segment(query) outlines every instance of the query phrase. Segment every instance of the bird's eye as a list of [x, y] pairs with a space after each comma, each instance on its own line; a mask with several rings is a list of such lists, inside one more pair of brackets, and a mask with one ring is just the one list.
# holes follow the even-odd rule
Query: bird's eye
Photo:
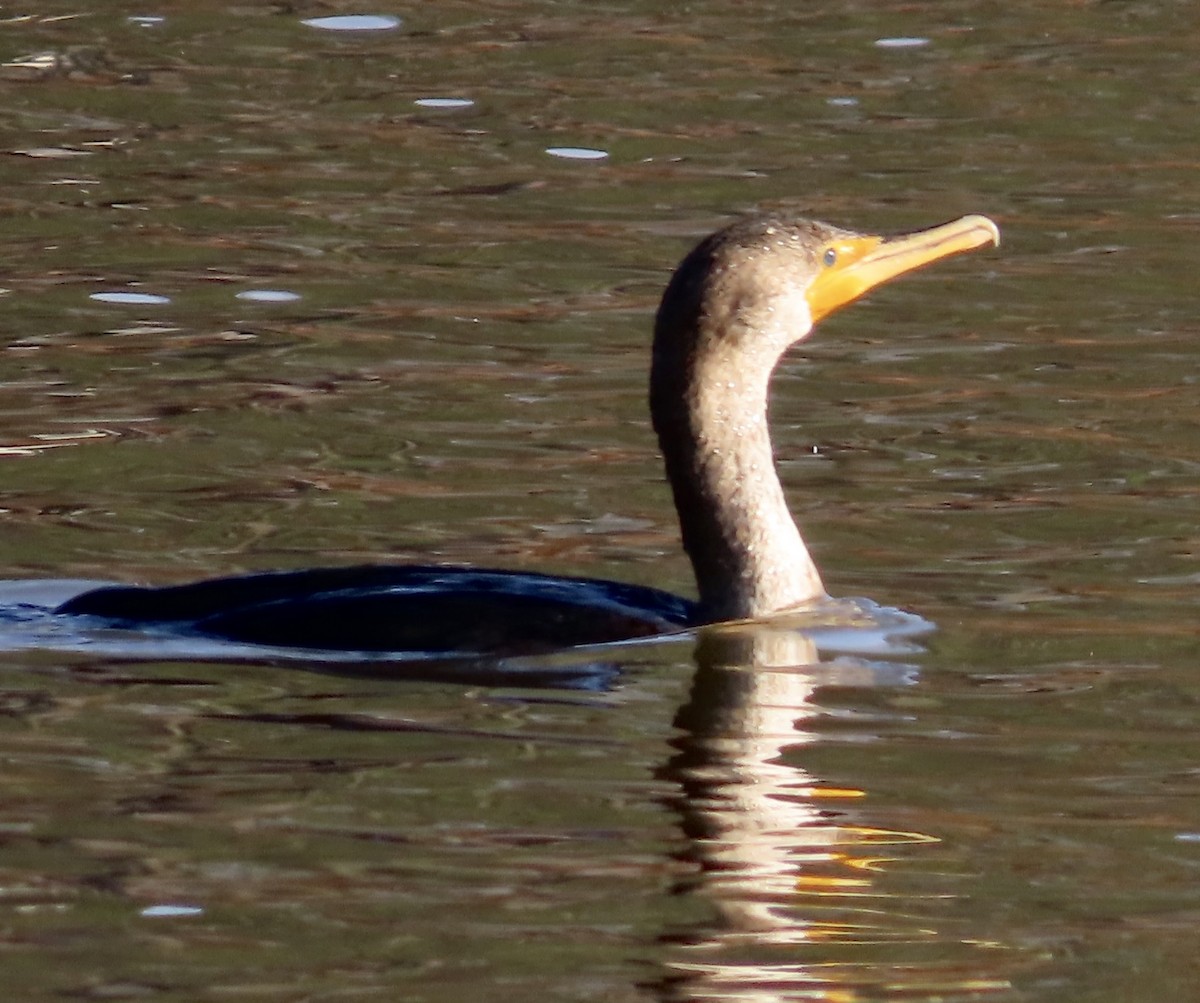
[[837, 261], [837, 252], [835, 248], [830, 247], [825, 250], [823, 256], [823, 264], [827, 267], [832, 267]]

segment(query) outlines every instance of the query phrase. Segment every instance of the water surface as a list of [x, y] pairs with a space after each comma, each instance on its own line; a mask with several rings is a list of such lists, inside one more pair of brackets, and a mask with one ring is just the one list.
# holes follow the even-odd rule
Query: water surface
[[[1196, 713], [1197, 455], [1193, 289], [1196, 14], [1179, 4], [840, 4], [832, 6], [435, 4], [404, 8], [161, 2], [152, 7], [45, 1], [0, 34], [5, 363], [0, 389], [4, 577], [172, 582], [245, 570], [384, 560], [448, 561], [617, 578], [685, 592], [691, 585], [643, 408], [648, 330], [659, 289], [691, 241], [750, 207], [791, 209], [857, 227], [900, 231], [976, 210], [998, 218], [1006, 245], [906, 279], [830, 321], [777, 378], [773, 415], [782, 475], [832, 591], [919, 613], [937, 632], [858, 644], [781, 628], [565, 656], [563, 665], [606, 666], [590, 690], [486, 681], [357, 679], [282, 665], [114, 657], [112, 650], [39, 646], [3, 653], [0, 895], [10, 993], [23, 996], [458, 1000], [481, 993], [544, 999], [1162, 1000], [1187, 997], [1194, 984], [1200, 830]], [[387, 19], [387, 30], [323, 30], [304, 21], [339, 14]]]

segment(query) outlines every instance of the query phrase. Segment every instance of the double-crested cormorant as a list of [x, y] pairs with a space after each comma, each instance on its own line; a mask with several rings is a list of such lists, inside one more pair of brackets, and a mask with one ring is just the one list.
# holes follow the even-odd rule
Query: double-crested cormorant
[[169, 630], [266, 645], [321, 649], [499, 655], [521, 654], [656, 634], [698, 624], [763, 616], [825, 596], [820, 575], [789, 512], [774, 464], [768, 425], [768, 392], [771, 373], [785, 350], [808, 336], [816, 322], [887, 280], [956, 253], [999, 242], [998, 228], [988, 218], [974, 214], [927, 230], [891, 237], [861, 234], [803, 219], [771, 215], [746, 218], [704, 239], [680, 264], [667, 287], [656, 317], [650, 387], [651, 412], [700, 596], [693, 602], [658, 590], [598, 580], [436, 566], [369, 566], [258, 574], [162, 588], [111, 586], [88, 591], [64, 603], [56, 612], [101, 617], [118, 626]]

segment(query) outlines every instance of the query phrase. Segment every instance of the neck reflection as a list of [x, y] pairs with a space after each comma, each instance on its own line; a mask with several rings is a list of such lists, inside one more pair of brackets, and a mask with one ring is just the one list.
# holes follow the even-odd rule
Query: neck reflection
[[[847, 660], [821, 664], [814, 640], [797, 630], [758, 625], [704, 631], [697, 645], [697, 670], [688, 701], [675, 718], [682, 732], [663, 774], [680, 789], [673, 805], [688, 844], [684, 856], [695, 870], [676, 890], [705, 898], [713, 908], [713, 919], [675, 935], [660, 997], [669, 1001], [857, 1000], [887, 984], [894, 990], [928, 977], [918, 956], [939, 934], [907, 915], [903, 899], [879, 887], [893, 846], [937, 841], [934, 836], [869, 827], [860, 822], [866, 791], [827, 784], [798, 764], [796, 751], [820, 740], [814, 725], [823, 712], [812, 700], [821, 685], [870, 686], [893, 682], [902, 666]], [[1008, 987], [971, 978], [973, 991]], [[950, 979], [961, 992], [965, 973], [960, 970]]]

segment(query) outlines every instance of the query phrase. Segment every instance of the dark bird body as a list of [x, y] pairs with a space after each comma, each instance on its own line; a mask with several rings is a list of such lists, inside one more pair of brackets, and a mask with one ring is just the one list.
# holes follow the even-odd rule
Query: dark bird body
[[763, 216], [737, 222], [705, 239], [683, 260], [667, 286], [656, 318], [650, 386], [651, 413], [700, 596], [696, 602], [650, 588], [592, 579], [433, 566], [367, 566], [247, 575], [163, 588], [112, 586], [87, 591], [59, 606], [57, 613], [100, 617], [113, 626], [187, 633], [264, 645], [328, 650], [507, 656], [660, 634], [704, 623], [764, 616], [824, 597], [822, 581], [789, 510], [774, 465], [768, 422], [769, 382], [778, 360], [789, 347], [808, 336], [816, 322], [884, 281], [952, 254], [998, 242], [998, 230], [985, 216], [970, 216], [921, 232], [891, 238], [859, 234], [803, 219]]

